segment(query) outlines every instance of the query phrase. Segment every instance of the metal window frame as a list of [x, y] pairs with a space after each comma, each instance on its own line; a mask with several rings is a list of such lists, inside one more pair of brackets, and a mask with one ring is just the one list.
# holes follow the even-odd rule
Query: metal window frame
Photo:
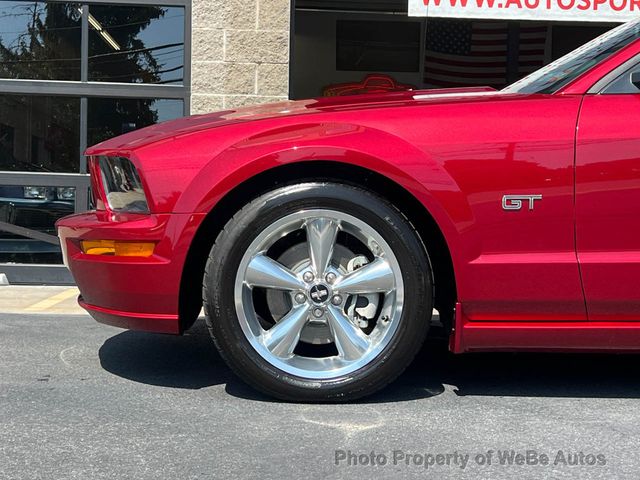
[[[87, 170], [87, 162], [83, 152], [87, 149], [88, 98], [143, 98], [176, 99], [183, 101], [183, 115], [190, 114], [191, 81], [191, 40], [192, 0], [81, 0], [81, 46], [80, 50], [81, 72], [80, 81], [59, 81], [24, 79], [0, 79], [0, 95], [7, 94], [73, 97], [80, 99], [80, 146], [80, 159], [77, 173], [60, 173], [14, 172], [0, 171], [0, 185], [35, 185], [49, 187], [65, 186], [76, 187], [75, 212], [87, 211], [90, 179]], [[91, 5], [138, 6], [182, 7], [184, 11], [183, 80], [182, 85], [165, 85], [88, 81], [89, 33], [88, 16]], [[62, 278], [60, 273], [61, 265], [21, 265], [0, 263], [0, 272], [10, 269], [13, 276], [19, 276], [21, 284], [30, 274], [18, 275], [19, 271], [34, 272], [33, 282], [41, 283], [43, 278]], [[54, 237], [34, 231], [29, 237], [51, 242]], [[4, 223], [0, 229], [24, 235], [26, 231]], [[40, 0], [49, 3], [69, 3], [69, 0]]]
[[181, 99], [185, 97], [184, 86], [173, 85], [136, 84], [111, 82], [51, 80], [0, 79], [0, 94], [33, 94], [51, 96], [96, 97], [141, 98], [156, 98]]

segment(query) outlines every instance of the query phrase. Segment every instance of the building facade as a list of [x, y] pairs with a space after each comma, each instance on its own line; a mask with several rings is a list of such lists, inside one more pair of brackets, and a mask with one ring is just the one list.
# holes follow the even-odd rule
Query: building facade
[[287, 99], [289, 94], [288, 81], [289, 76], [290, 22], [291, 11], [290, 0], [193, 0], [191, 113], [201, 113]]
[[[501, 88], [616, 25], [615, 14], [607, 16], [607, 22], [581, 21], [570, 15], [549, 20], [530, 11], [526, 19], [449, 12], [446, 19], [409, 15], [409, 7], [429, 3], [420, 0], [361, 0], [111, 0], [78, 2], [30, 0], [0, 0], [0, 271], [13, 283], [59, 283], [72, 281], [63, 265], [53, 223], [61, 216], [92, 207], [84, 149], [107, 138], [155, 123], [183, 116], [283, 100], [394, 89], [486, 85]], [[628, 12], [621, 12], [619, 21], [627, 19]], [[616, 6], [627, 0], [610, 0]]]

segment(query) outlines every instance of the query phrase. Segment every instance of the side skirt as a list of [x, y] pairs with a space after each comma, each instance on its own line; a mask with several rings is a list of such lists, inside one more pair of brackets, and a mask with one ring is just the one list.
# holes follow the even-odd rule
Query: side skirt
[[450, 337], [449, 350], [454, 353], [481, 351], [562, 351], [591, 352], [640, 352], [640, 321], [591, 322], [579, 321], [572, 322], [568, 321], [551, 322], [545, 321], [510, 322], [506, 321], [493, 322], [487, 321], [471, 322], [466, 319], [461, 304], [457, 302], [455, 312], [455, 323]]

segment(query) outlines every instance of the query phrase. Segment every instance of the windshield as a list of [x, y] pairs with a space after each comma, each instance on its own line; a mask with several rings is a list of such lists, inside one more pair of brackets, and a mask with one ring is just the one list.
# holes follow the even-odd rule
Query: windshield
[[596, 38], [588, 43], [503, 89], [506, 93], [534, 93], [549, 94], [555, 92], [613, 54], [640, 37], [640, 20], [634, 20], [618, 27]]

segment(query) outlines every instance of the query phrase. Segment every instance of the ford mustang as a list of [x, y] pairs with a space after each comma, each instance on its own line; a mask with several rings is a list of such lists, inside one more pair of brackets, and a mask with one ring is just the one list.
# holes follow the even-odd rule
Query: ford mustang
[[88, 149], [95, 210], [66, 217], [57, 223], [65, 260], [81, 291], [80, 303], [99, 322], [144, 331], [180, 334], [190, 327], [204, 307], [208, 328], [223, 358], [241, 378], [264, 393], [290, 401], [341, 401], [368, 395], [387, 385], [407, 367], [423, 344], [437, 310], [452, 352], [489, 351], [640, 351], [640, 20], [617, 28], [503, 90], [483, 88], [400, 92], [288, 102], [188, 117], [125, 134]]

